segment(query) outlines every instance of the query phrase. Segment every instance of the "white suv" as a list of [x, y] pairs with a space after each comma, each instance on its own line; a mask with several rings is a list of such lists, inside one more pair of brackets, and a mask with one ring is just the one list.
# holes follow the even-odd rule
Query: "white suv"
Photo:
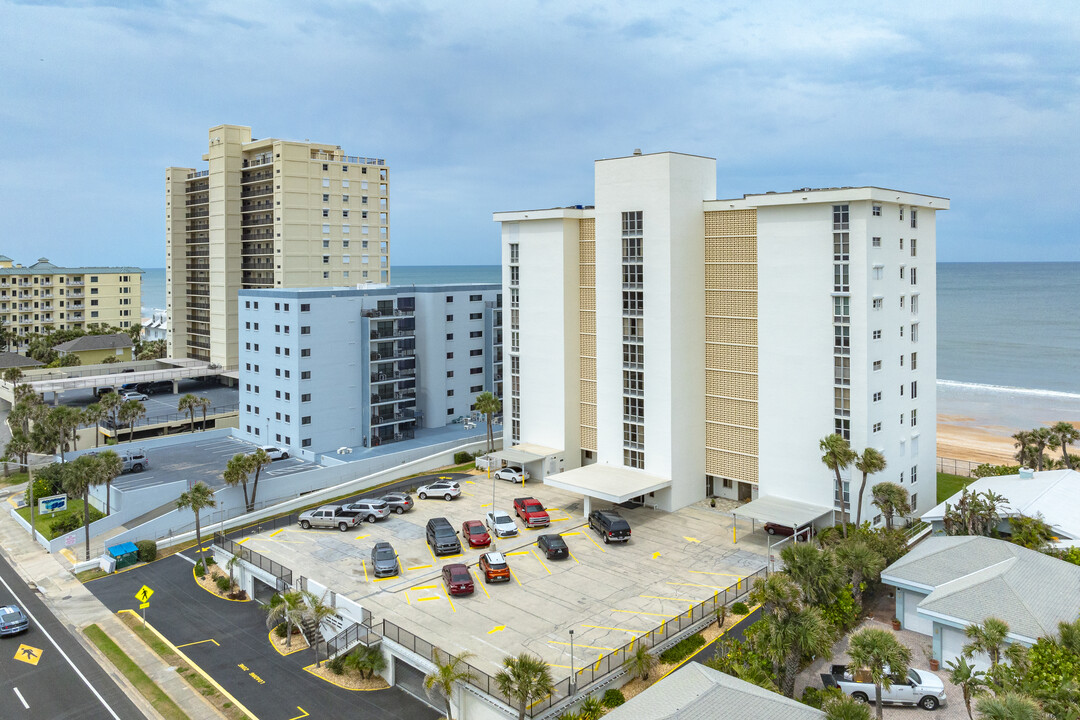
[[460, 486], [456, 481], [450, 480], [439, 480], [439, 481], [417, 488], [417, 494], [420, 499], [425, 499], [430, 496], [433, 497], [441, 497], [448, 501], [460, 496], [461, 492]]
[[341, 509], [347, 513], [354, 513], [359, 517], [370, 523], [374, 523], [378, 519], [382, 519], [388, 517], [391, 511], [388, 503], [380, 499], [362, 499], [355, 502], [344, 504]]

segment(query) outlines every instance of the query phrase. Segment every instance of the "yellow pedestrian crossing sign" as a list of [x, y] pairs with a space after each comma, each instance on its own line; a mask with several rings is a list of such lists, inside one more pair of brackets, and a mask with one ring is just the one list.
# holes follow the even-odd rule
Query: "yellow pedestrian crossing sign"
[[145, 585], [143, 585], [141, 589], [135, 594], [136, 599], [137, 599], [142, 603], [147, 603], [154, 592], [152, 589]]
[[40, 660], [41, 650], [32, 646], [21, 644], [18, 649], [14, 658], [16, 660], [36, 666]]

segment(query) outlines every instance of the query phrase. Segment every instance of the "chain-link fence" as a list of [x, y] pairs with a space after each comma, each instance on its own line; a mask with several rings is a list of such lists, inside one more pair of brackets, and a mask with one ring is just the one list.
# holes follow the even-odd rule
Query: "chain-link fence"
[[937, 472], [967, 477], [974, 477], [973, 472], [981, 463], [970, 461], [957, 459], [937, 457]]

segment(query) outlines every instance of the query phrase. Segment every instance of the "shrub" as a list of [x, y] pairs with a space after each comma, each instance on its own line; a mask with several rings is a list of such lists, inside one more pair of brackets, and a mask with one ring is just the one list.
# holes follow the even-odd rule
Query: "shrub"
[[[50, 523], [50, 531], [54, 537], [70, 532], [79, 528], [83, 527], [83, 512], [71, 512], [65, 516], [57, 519]], [[91, 523], [103, 518], [104, 514], [91, 506], [89, 513], [89, 518]]]
[[274, 628], [274, 632], [277, 637], [284, 639], [287, 633], [287, 623], [281, 623]]
[[731, 609], [734, 614], [739, 615], [747, 615], [749, 612], [749, 608], [744, 602], [740, 601], [733, 604]]
[[804, 691], [800, 699], [803, 704], [819, 709], [821, 708], [822, 699], [821, 696], [821, 689], [809, 685]]
[[215, 578], [215, 583], [220, 592], [228, 592], [231, 588], [231, 583], [230, 579], [226, 576], [219, 576]]
[[579, 709], [579, 714], [582, 720], [596, 720], [602, 716], [603, 712], [603, 706], [600, 700], [594, 696], [590, 695], [583, 700]]
[[1080, 547], [1073, 547], [1051, 550], [1048, 554], [1075, 565], [1080, 565]]
[[615, 708], [625, 703], [626, 701], [625, 697], [621, 690], [616, 688], [611, 688], [606, 690], [601, 701], [604, 706], [608, 708]]
[[140, 540], [135, 543], [138, 550], [138, 559], [142, 562], [151, 562], [155, 560], [157, 555], [157, 546], [155, 541], [147, 540]]
[[208, 556], [205, 558], [205, 562], [207, 566], [215, 565], [217, 564], [215, 558], [212, 556]]
[[455, 465], [467, 463], [474, 459], [473, 455], [467, 451], [460, 451], [455, 453], [454, 457], [454, 461]]
[[344, 671], [346, 660], [346, 655], [338, 655], [328, 661], [326, 665], [329, 670], [336, 675], [341, 675]]
[[206, 573], [203, 562], [201, 560], [196, 563], [194, 568], [195, 574], [200, 577], [205, 577]]
[[843, 635], [846, 631], [854, 626], [858, 619], [858, 610], [852, 597], [849, 583], [842, 592], [838, 593], [833, 603], [821, 607], [822, 615], [832, 628], [837, 636]]
[[659, 656], [660, 660], [665, 663], [676, 663], [683, 660], [705, 645], [705, 640], [699, 633], [685, 638], [663, 652]]
[[984, 463], [977, 466], [972, 472], [972, 477], [979, 478], [991, 476], [1000, 476], [1017, 475], [1020, 469], [1020, 465], [993, 465], [988, 463]]

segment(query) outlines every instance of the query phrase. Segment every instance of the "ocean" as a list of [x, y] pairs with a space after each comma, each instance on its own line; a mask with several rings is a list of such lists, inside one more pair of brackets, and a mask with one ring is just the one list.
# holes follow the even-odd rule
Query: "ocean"
[[[1080, 263], [939, 263], [938, 268], [938, 397], [940, 414], [980, 418], [992, 416], [1020, 427], [1029, 427], [1054, 418], [1080, 418], [1080, 291], [1076, 288], [1080, 273]], [[495, 265], [468, 266], [393, 266], [392, 277], [395, 285], [483, 282], [500, 282], [501, 268]], [[149, 268], [143, 276], [143, 315], [163, 311], [165, 303], [165, 268]]]

